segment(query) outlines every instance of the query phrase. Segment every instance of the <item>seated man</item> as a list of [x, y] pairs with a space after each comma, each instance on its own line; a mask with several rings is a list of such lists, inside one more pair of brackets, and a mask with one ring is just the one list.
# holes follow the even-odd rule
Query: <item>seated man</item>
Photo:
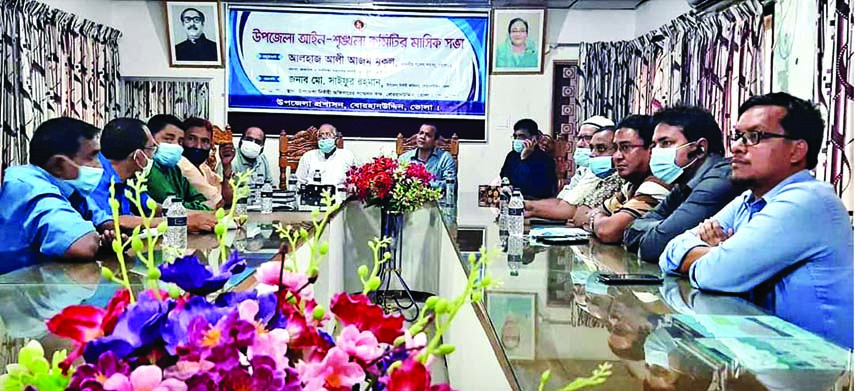
[[697, 227], [678, 236], [669, 243], [659, 261], [661, 270], [687, 275], [693, 287], [705, 290], [748, 295], [751, 301], [780, 317], [849, 349], [853, 348], [853, 229], [844, 206], [830, 185], [816, 180], [808, 171], [816, 166], [825, 127], [820, 113], [813, 104], [785, 93], [774, 93], [751, 98], [739, 107], [739, 120], [732, 136], [732, 180], [749, 188], [714, 216]]
[[[201, 193], [207, 198], [206, 205], [212, 209], [231, 206], [232, 196], [233, 191], [228, 178], [219, 177], [206, 163], [211, 154], [211, 150], [213, 146], [213, 125], [208, 121], [202, 118], [192, 117], [184, 120], [185, 135], [183, 145], [183, 157], [179, 161], [178, 165], [183, 175], [197, 191]], [[220, 160], [229, 167], [235, 155], [233, 144], [223, 144], [219, 149]]]
[[[146, 177], [153, 167], [153, 156], [157, 147], [144, 122], [133, 118], [117, 118], [106, 124], [101, 135], [101, 152], [98, 157], [103, 169], [103, 174], [100, 181], [90, 196], [94, 204], [108, 215], [113, 213], [109, 204], [111, 183], [115, 184], [115, 197], [119, 202], [120, 224], [121, 228], [130, 230], [142, 224], [138, 209], [125, 195], [126, 190], [133, 192], [127, 185], [128, 178], [136, 180], [136, 174], [141, 171]], [[212, 231], [216, 221], [213, 212], [200, 212], [188, 211], [188, 230], [193, 231]], [[143, 207], [148, 203], [149, 195], [145, 191], [140, 196]], [[160, 217], [163, 211], [158, 205], [155, 215]], [[160, 219], [155, 218], [151, 226], [160, 224]], [[151, 213], [146, 207], [144, 213]]]
[[318, 130], [318, 149], [312, 150], [305, 153], [300, 159], [296, 173], [297, 180], [300, 185], [312, 183], [315, 171], [320, 171], [321, 177], [321, 184], [326, 185], [340, 185], [344, 184], [348, 169], [355, 164], [355, 159], [353, 154], [349, 151], [342, 149], [341, 150], [336, 147], [337, 129], [329, 124], [322, 124]]
[[100, 246], [102, 238], [95, 229], [97, 225], [103, 231], [108, 230], [111, 222], [108, 215], [92, 205], [87, 196], [97, 184], [101, 176], [97, 157], [99, 152], [98, 128], [79, 120], [70, 118], [56, 118], [44, 122], [35, 130], [30, 143], [30, 164], [11, 167], [5, 171], [0, 199], [0, 274], [52, 259], [75, 260], [90, 260], [94, 258]]
[[589, 170], [596, 178], [595, 184], [585, 192], [577, 195], [572, 191], [564, 198], [554, 198], [542, 200], [525, 201], [525, 217], [535, 217], [558, 220], [571, 220], [575, 215], [577, 206], [582, 205], [593, 207], [600, 205], [619, 191], [624, 182], [611, 166], [611, 157], [617, 149], [613, 141], [614, 127], [604, 127], [593, 134], [590, 143], [592, 152], [589, 158]]
[[435, 177], [432, 183], [433, 187], [441, 187], [446, 179], [453, 178], [457, 183], [457, 165], [452, 155], [448, 152], [435, 147], [436, 141], [439, 136], [436, 126], [429, 124], [422, 124], [416, 138], [416, 148], [401, 154], [398, 158], [400, 162], [409, 162], [413, 161], [423, 163], [426, 167]]
[[538, 140], [542, 134], [536, 122], [530, 119], [521, 119], [514, 126], [513, 150], [507, 154], [500, 172], [500, 178], [508, 178], [510, 183], [515, 189], [520, 191], [525, 199], [542, 199], [554, 197], [556, 189], [557, 181], [554, 158], [539, 148]]
[[650, 262], [656, 262], [668, 242], [679, 234], [694, 227], [702, 221], [716, 213], [741, 192], [745, 188], [733, 186], [730, 180], [730, 163], [725, 159], [722, 132], [710, 113], [700, 108], [678, 106], [661, 110], [654, 115], [654, 147], [651, 154], [651, 168], [654, 176], [673, 186], [671, 193], [653, 210], [634, 221], [624, 232], [623, 242], [629, 251], [638, 252], [639, 257]]
[[265, 138], [263, 130], [257, 127], [249, 127], [245, 132], [239, 143], [238, 152], [232, 160], [230, 165], [226, 165], [221, 161], [217, 166], [217, 174], [223, 177], [230, 177], [234, 174], [250, 171], [252, 172], [252, 177], [262, 177], [264, 181], [273, 183], [274, 178], [271, 172], [270, 165], [263, 153]]
[[187, 210], [212, 210], [206, 204], [207, 198], [194, 188], [181, 172], [178, 163], [182, 156], [184, 133], [182, 122], [174, 116], [165, 114], [152, 116], [148, 123], [148, 127], [158, 145], [153, 156], [154, 163], [149, 173], [147, 184], [149, 194], [157, 203], [162, 203], [170, 196], [180, 199]]
[[567, 200], [572, 204], [578, 201], [578, 197], [590, 191], [597, 184], [598, 178], [587, 168], [591, 153], [590, 142], [592, 137], [595, 132], [605, 127], [611, 127], [615, 124], [610, 120], [601, 116], [595, 116], [587, 119], [580, 126], [575, 137], [575, 145], [573, 157], [575, 168], [575, 172], [569, 184], [565, 185], [556, 198]]
[[590, 231], [603, 243], [618, 243], [622, 240], [624, 230], [637, 218], [657, 206], [660, 201], [666, 197], [670, 190], [669, 186], [652, 175], [650, 169], [650, 150], [653, 140], [653, 128], [650, 115], [630, 115], [622, 120], [617, 126], [614, 138], [617, 149], [612, 158], [618, 175], [627, 182], [619, 192], [599, 206], [577, 206], [573, 224]]

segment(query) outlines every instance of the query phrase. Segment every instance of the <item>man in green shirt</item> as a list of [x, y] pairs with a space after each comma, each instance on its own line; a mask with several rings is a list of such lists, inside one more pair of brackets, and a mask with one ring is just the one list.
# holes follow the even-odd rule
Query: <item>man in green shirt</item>
[[181, 200], [185, 208], [192, 210], [211, 210], [205, 203], [207, 200], [205, 196], [197, 191], [183, 175], [177, 164], [183, 153], [182, 145], [184, 136], [183, 124], [177, 117], [166, 114], [154, 115], [149, 121], [147, 125], [158, 145], [153, 157], [154, 162], [148, 177], [147, 185], [149, 196], [159, 203], [163, 203], [169, 195]]

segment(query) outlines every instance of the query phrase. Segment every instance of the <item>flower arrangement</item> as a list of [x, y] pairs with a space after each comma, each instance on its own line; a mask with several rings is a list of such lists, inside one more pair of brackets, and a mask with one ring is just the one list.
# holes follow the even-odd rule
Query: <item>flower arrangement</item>
[[376, 157], [372, 161], [361, 166], [352, 167], [348, 172], [346, 182], [351, 193], [359, 200], [369, 205], [378, 205], [390, 212], [412, 212], [428, 202], [438, 200], [441, 195], [441, 190], [432, 188], [431, 183], [434, 177], [423, 164], [415, 162], [408, 163], [385, 157]]
[[[325, 195], [326, 212], [313, 212], [314, 234], [303, 228], [276, 227], [281, 236], [294, 249], [300, 240], [311, 249], [308, 263], [298, 261], [293, 253], [260, 265], [255, 274], [259, 288], [246, 292], [222, 292], [230, 276], [245, 269], [245, 260], [235, 251], [229, 253], [220, 267], [215, 270], [203, 264], [196, 256], [185, 256], [156, 266], [151, 251], [143, 263], [148, 269], [144, 291], [135, 296], [129, 284], [123, 253], [127, 244], [142, 259], [138, 229], [126, 243], [117, 238], [114, 246], [120, 261], [119, 277], [105, 268], [104, 277], [122, 284], [105, 309], [81, 304], [67, 307], [47, 322], [49, 331], [74, 342], [73, 352], [55, 352], [49, 363], [39, 342], [31, 341], [19, 352], [18, 363], [7, 366], [7, 374], [0, 376], [0, 390], [161, 391], [256, 390], [350, 391], [374, 389], [428, 391], [451, 390], [447, 384], [432, 385], [428, 366], [437, 357], [453, 353], [454, 347], [440, 341], [461, 308], [482, 299], [485, 289], [495, 284], [484, 269], [497, 254], [482, 249], [479, 257], [469, 256], [468, 286], [453, 299], [431, 297], [424, 305], [416, 321], [407, 329], [401, 315], [388, 315], [367, 296], [379, 287], [378, 270], [391, 256], [381, 253], [389, 239], [371, 241], [374, 265], [362, 265], [357, 270], [364, 289], [360, 294], [337, 293], [326, 308], [315, 300], [313, 288], [320, 260], [327, 255], [329, 245], [319, 239], [332, 214], [341, 206]], [[591, 378], [578, 380], [561, 389], [567, 391], [602, 383], [610, 373], [608, 367], [600, 367]], [[235, 213], [217, 212], [223, 226]], [[541, 391], [549, 378], [548, 371], [541, 379]], [[86, 363], [75, 367], [81, 356]], [[246, 182], [239, 178], [233, 187]], [[119, 219], [114, 205], [114, 219]]]

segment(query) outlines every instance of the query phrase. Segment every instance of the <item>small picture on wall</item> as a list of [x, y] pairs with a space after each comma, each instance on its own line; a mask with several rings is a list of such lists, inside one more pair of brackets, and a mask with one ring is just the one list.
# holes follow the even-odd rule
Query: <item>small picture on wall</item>
[[222, 42], [220, 30], [220, 8], [217, 2], [166, 1], [166, 9], [171, 65], [175, 67], [220, 67], [223, 63], [221, 46]]
[[486, 305], [488, 314], [508, 359], [513, 360], [534, 360], [536, 343], [536, 293], [529, 293], [486, 291]]
[[493, 74], [532, 73], [543, 73], [543, 54], [545, 30], [545, 9], [495, 9], [492, 18], [492, 57], [491, 61]]

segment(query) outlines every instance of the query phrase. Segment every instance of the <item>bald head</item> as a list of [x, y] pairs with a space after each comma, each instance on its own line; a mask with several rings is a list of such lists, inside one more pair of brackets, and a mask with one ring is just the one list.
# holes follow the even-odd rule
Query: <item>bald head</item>
[[254, 139], [259, 140], [263, 140], [264, 138], [264, 133], [262, 129], [257, 127], [251, 127], [246, 130], [245, 135]]
[[319, 127], [318, 131], [318, 135], [319, 139], [332, 139], [336, 138], [337, 133], [337, 129], [333, 125], [329, 124], [324, 124]]

